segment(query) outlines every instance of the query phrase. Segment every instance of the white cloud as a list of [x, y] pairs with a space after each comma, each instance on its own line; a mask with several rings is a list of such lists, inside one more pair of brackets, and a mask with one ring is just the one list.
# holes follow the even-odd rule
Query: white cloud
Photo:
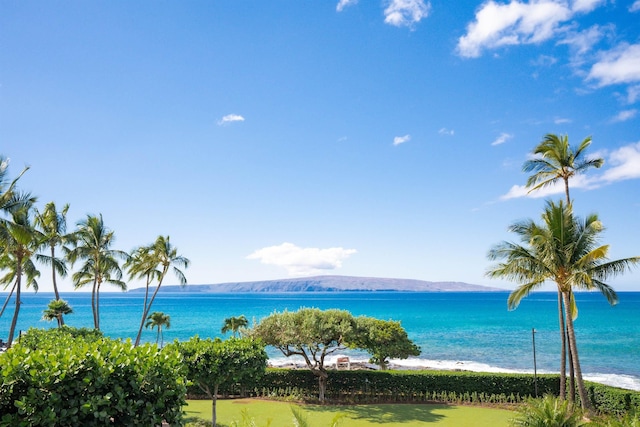
[[[564, 182], [561, 180], [554, 184], [530, 192], [530, 189], [525, 186], [515, 185], [504, 195], [499, 198], [502, 200], [525, 197], [534, 198], [543, 198], [551, 195], [564, 194], [565, 190], [564, 186]], [[579, 188], [584, 189], [590, 189], [597, 188], [598, 184], [592, 179], [590, 179], [584, 175], [578, 175], [573, 177], [570, 183], [570, 190]]]
[[467, 34], [459, 38], [457, 50], [462, 57], [479, 57], [484, 49], [510, 45], [537, 43], [544, 41], [554, 36], [559, 24], [571, 18], [573, 13], [565, 3], [551, 0], [534, 0], [528, 4], [514, 0], [507, 4], [499, 4], [491, 0], [482, 5], [476, 13], [475, 20], [467, 26]]
[[244, 121], [245, 119], [243, 116], [235, 114], [228, 114], [223, 117], [218, 121], [218, 125], [222, 125], [233, 122], [240, 121]]
[[430, 3], [423, 0], [390, 0], [388, 6], [384, 11], [385, 19], [385, 23], [400, 27], [401, 26], [409, 26], [409, 27], [427, 17], [430, 11], [431, 7]]
[[399, 145], [408, 141], [411, 139], [411, 136], [407, 134], [408, 135], [394, 137], [393, 144], [395, 146]]
[[501, 133], [501, 135], [495, 140], [490, 144], [493, 146], [495, 146], [500, 145], [504, 143], [508, 140], [512, 138], [514, 136], [511, 134], [505, 133]]
[[604, 172], [600, 179], [608, 183], [623, 180], [640, 178], [640, 141], [620, 148], [612, 152], [609, 156], [607, 164], [611, 164], [613, 166]]
[[600, 5], [607, 2], [604, 0], [575, 0], [572, 6], [572, 10], [576, 12], [589, 12], [593, 10]]
[[599, 87], [615, 84], [636, 82], [640, 81], [640, 44], [629, 45], [625, 44], [603, 54], [600, 60], [592, 66], [587, 78], [589, 80], [596, 80]]
[[259, 259], [261, 263], [285, 268], [290, 276], [306, 276], [321, 273], [341, 267], [344, 259], [357, 252], [355, 249], [346, 249], [339, 247], [322, 249], [318, 248], [301, 248], [291, 243], [284, 242], [280, 245], [262, 248], [247, 256], [247, 259]]
[[633, 109], [629, 109], [631, 110], [626, 110], [622, 111], [613, 118], [611, 120], [612, 123], [623, 122], [629, 120], [633, 118], [637, 115], [638, 111], [639, 110]]
[[603, 26], [595, 25], [583, 31], [569, 31], [563, 39], [557, 43], [561, 45], [568, 45], [574, 54], [573, 63], [580, 62], [580, 56], [586, 53], [592, 49], [594, 45], [598, 43], [603, 37], [606, 34], [612, 33], [614, 30], [614, 26]]
[[438, 132], [439, 134], [444, 135], [453, 136], [454, 134], [454, 130], [450, 130], [446, 128], [441, 128]]
[[630, 13], [631, 12], [635, 12], [640, 11], [640, 0], [636, 0], [629, 8]]
[[337, 5], [335, 9], [339, 12], [341, 12], [345, 7], [357, 4], [358, 0], [340, 0]]
[[572, 121], [571, 119], [565, 118], [555, 118], [554, 120], [554, 124], [564, 124], [571, 123]]

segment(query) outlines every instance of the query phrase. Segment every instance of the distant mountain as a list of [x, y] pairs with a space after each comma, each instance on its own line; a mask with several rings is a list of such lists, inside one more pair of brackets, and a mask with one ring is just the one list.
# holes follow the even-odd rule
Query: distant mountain
[[[501, 289], [459, 282], [435, 282], [407, 279], [377, 278], [342, 276], [317, 276], [311, 277], [262, 281], [225, 283], [205, 285], [189, 285], [182, 287], [176, 285], [162, 286], [159, 292], [190, 292], [213, 293], [264, 292], [312, 292], [367, 291], [402, 291], [425, 292], [471, 292], [501, 291]], [[132, 292], [144, 291], [143, 287], [130, 290]]]

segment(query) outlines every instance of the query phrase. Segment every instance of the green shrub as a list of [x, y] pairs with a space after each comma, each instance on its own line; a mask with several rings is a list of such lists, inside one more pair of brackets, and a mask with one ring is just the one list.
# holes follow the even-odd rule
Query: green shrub
[[525, 404], [518, 408], [518, 416], [512, 420], [512, 425], [520, 427], [577, 427], [585, 424], [583, 421], [583, 415], [580, 409], [566, 400], [561, 400], [557, 397], [551, 395], [547, 395], [542, 399], [531, 399]]
[[186, 391], [180, 354], [172, 350], [162, 351], [151, 345], [146, 345], [135, 348], [129, 341], [125, 342], [99, 338], [93, 334], [62, 332], [55, 329], [50, 331], [30, 330], [19, 343], [0, 356], [0, 426], [58, 425], [62, 426], [137, 425], [143, 426], [158, 425], [164, 420], [172, 424], [181, 424]]

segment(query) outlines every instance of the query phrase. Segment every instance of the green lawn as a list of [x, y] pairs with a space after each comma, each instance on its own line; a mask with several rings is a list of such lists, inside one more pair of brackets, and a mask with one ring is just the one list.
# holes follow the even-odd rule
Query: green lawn
[[[345, 416], [339, 425], [345, 427], [367, 427], [384, 425], [386, 427], [434, 426], [443, 427], [508, 427], [509, 421], [515, 414], [511, 411], [478, 407], [425, 404], [381, 404], [379, 405], [356, 405], [334, 406], [302, 405], [310, 427], [329, 427], [336, 414], [343, 413]], [[232, 400], [219, 400], [217, 406], [218, 425], [229, 426], [234, 420], [241, 423], [243, 409], [253, 419], [258, 427], [265, 427], [270, 418], [272, 427], [293, 427], [293, 417], [289, 403], [274, 401], [251, 399], [234, 399]], [[204, 400], [189, 400], [186, 409], [187, 417], [199, 417], [207, 420], [211, 420], [211, 402]]]

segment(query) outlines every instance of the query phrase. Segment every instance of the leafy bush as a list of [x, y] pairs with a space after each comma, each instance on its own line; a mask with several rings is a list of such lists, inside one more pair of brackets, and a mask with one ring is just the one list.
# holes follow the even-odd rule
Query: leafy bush
[[172, 424], [181, 424], [186, 391], [180, 354], [174, 350], [160, 351], [155, 346], [147, 345], [135, 348], [130, 342], [101, 339], [90, 333], [55, 330], [48, 331], [30, 330], [19, 343], [0, 356], [0, 426], [58, 425], [62, 426], [137, 425], [143, 426], [158, 425], [164, 420]]
[[519, 407], [518, 411], [519, 415], [512, 421], [512, 425], [520, 427], [577, 427], [585, 424], [583, 421], [583, 415], [580, 409], [571, 404], [566, 400], [562, 400], [552, 395], [548, 395], [541, 399], [530, 399], [526, 404]]

